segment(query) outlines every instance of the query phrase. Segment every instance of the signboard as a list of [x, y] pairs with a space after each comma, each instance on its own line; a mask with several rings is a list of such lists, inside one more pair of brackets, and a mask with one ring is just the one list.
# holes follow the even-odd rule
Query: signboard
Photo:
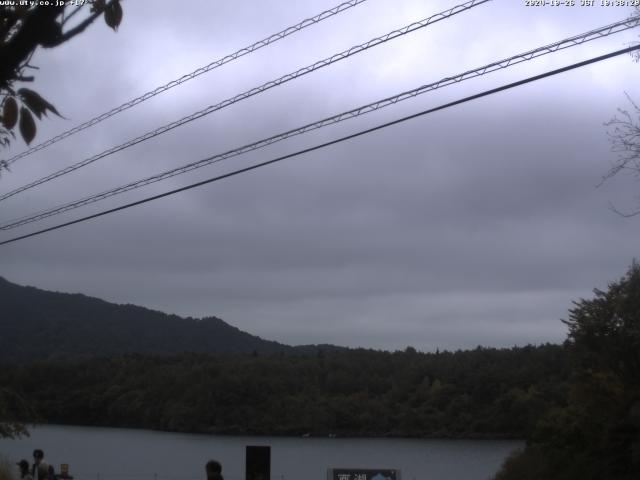
[[337, 468], [333, 469], [328, 469], [328, 480], [400, 480], [400, 471], [395, 469], [372, 469], [342, 468]]
[[270, 461], [271, 455], [270, 446], [246, 446], [246, 457], [245, 480], [270, 480]]
[[61, 464], [60, 467], [60, 474], [56, 475], [55, 474], [55, 479], [58, 480], [73, 480], [73, 476], [69, 475], [69, 464]]

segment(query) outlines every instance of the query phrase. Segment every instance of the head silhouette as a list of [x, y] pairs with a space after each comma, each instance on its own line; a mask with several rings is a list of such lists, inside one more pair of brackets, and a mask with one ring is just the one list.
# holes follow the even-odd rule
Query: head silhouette
[[220, 463], [215, 460], [209, 460], [205, 466], [206, 475], [208, 480], [216, 480], [221, 479], [221, 472], [222, 468]]
[[44, 452], [40, 449], [37, 449], [33, 451], [33, 455], [34, 461], [36, 464], [39, 464], [42, 460], [44, 456]]

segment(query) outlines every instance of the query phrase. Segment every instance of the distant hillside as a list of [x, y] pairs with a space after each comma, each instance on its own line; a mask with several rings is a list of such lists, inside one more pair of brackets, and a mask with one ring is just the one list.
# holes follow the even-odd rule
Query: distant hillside
[[[275, 353], [294, 354], [314, 354], [318, 347], [310, 346], [294, 347], [263, 339], [240, 330], [215, 317], [209, 317], [201, 319], [184, 318], [133, 305], [118, 305], [80, 294], [70, 294], [46, 291], [36, 288], [16, 285], [0, 277], [0, 362], [25, 362], [43, 360], [119, 356], [129, 354], [173, 355], [185, 352], [224, 354], [271, 354]], [[332, 346], [322, 346], [323, 350], [339, 349]]]

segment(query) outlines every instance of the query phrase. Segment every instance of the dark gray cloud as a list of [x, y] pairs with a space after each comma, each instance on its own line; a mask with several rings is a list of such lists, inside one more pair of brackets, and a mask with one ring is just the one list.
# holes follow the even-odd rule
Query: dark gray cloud
[[[632, 206], [639, 186], [630, 179], [618, 179], [595, 188], [612, 159], [603, 124], [625, 101], [623, 90], [634, 96], [638, 66], [626, 56], [434, 114], [269, 167], [107, 217], [2, 248], [0, 273], [10, 280], [55, 290], [79, 292], [191, 316], [216, 315], [247, 331], [288, 343], [334, 343], [385, 348], [466, 348], [480, 344], [501, 346], [562, 340], [565, 332], [561, 322], [573, 300], [620, 276], [637, 252], [640, 222], [615, 216], [606, 205]], [[528, 8], [517, 2], [497, 1], [204, 118], [3, 203], [0, 212], [4, 220], [100, 191], [538, 46], [615, 21], [631, 12], [604, 8]], [[101, 24], [67, 46], [38, 54], [38, 89], [72, 120], [52, 120], [40, 123], [39, 141], [249, 43], [334, 5], [331, 1], [223, 3], [138, 2], [126, 4], [124, 24], [116, 35]], [[202, 77], [15, 164], [14, 172], [0, 180], [3, 192], [335, 52], [453, 5], [449, 2], [370, 1], [352, 11]], [[629, 32], [434, 92], [417, 99], [173, 179], [43, 223], [52, 224], [290, 152], [470, 94], [625, 46], [636, 34]]]

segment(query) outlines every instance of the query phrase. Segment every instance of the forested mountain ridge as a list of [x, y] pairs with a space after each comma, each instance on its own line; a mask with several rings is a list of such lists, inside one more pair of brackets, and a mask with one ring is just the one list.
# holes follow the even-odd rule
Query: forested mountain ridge
[[[71, 294], [47, 291], [32, 287], [16, 285], [0, 277], [0, 362], [24, 362], [45, 360], [118, 356], [132, 354], [173, 355], [185, 352], [219, 354], [273, 353], [296, 354], [314, 354], [317, 350], [316, 345], [294, 347], [273, 341], [269, 341], [242, 331], [213, 316], [200, 319], [184, 318], [133, 305], [120, 305], [80, 294]], [[323, 350], [328, 351], [340, 348], [325, 344]]]
[[292, 347], [254, 337], [214, 317], [198, 320], [175, 316], [131, 305], [117, 305], [82, 295], [49, 292], [0, 280], [0, 384], [29, 401], [30, 411], [19, 415], [21, 421], [132, 427], [191, 432], [293, 435], [308, 433], [316, 435], [451, 437], [522, 437], [530, 432], [540, 412], [563, 403], [567, 373], [564, 348], [556, 344], [505, 349], [479, 348], [469, 351], [421, 353], [409, 347], [403, 353], [321, 346]]

